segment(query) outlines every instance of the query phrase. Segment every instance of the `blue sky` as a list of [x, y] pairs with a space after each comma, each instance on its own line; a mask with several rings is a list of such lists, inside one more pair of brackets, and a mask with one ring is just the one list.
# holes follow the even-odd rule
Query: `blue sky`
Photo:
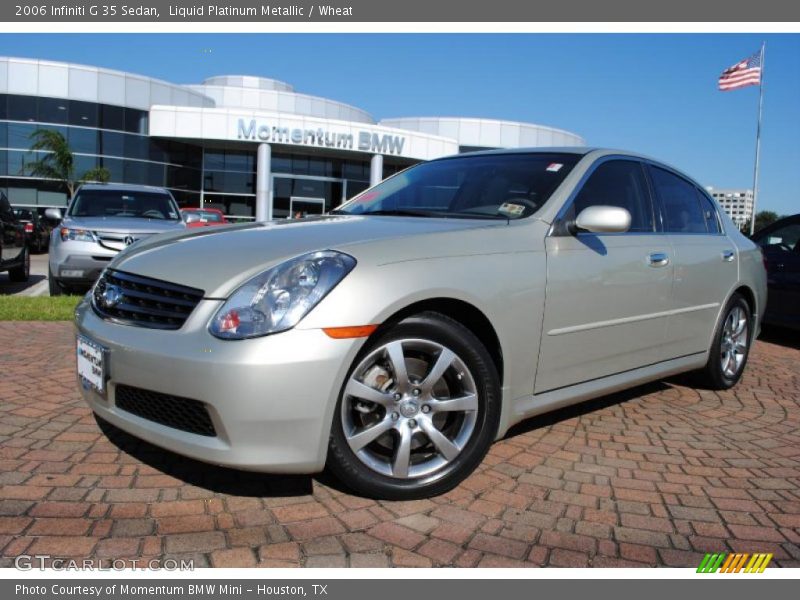
[[685, 170], [703, 184], [718, 187], [751, 187], [758, 94], [756, 87], [724, 93], [715, 88], [720, 71], [758, 50], [763, 39], [767, 43], [761, 177], [759, 207], [785, 214], [800, 212], [800, 35], [716, 34], [557, 34], [262, 34], [223, 35], [193, 34], [3, 34], [0, 38], [0, 55], [54, 59], [96, 65], [153, 76], [177, 83], [196, 83], [208, 76], [223, 74], [252, 74], [284, 80], [294, 85], [297, 91], [350, 103], [370, 111], [376, 118], [435, 115], [478, 116], [534, 122], [572, 130], [584, 136], [590, 145], [618, 147], [647, 153]]

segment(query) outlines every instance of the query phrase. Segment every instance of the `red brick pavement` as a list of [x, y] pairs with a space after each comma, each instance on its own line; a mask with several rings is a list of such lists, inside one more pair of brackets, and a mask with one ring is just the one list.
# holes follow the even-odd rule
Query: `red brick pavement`
[[455, 490], [439, 498], [409, 502], [380, 502], [349, 495], [328, 478], [278, 477], [243, 473], [201, 465], [165, 452], [108, 427], [102, 431], [74, 388], [72, 327], [66, 323], [0, 323], [0, 566], [10, 566], [17, 555], [33, 553], [91, 559], [192, 558], [197, 566], [545, 566], [695, 566], [705, 551], [774, 552], [774, 565], [800, 567], [800, 351], [797, 346], [758, 342], [743, 380], [733, 391], [718, 393], [690, 388], [680, 380], [649, 385], [526, 422], [493, 447], [480, 469]]

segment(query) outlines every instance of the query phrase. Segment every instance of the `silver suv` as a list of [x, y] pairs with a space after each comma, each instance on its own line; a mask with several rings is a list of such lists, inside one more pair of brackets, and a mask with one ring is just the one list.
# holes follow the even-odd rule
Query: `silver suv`
[[[119, 251], [139, 240], [161, 232], [185, 229], [176, 201], [166, 189], [156, 187], [114, 184], [86, 184], [79, 188], [59, 226], [52, 231], [49, 247], [49, 287], [51, 296], [59, 295], [77, 288], [87, 289]], [[48, 209], [47, 216], [57, 219], [62, 219], [60, 209]]]

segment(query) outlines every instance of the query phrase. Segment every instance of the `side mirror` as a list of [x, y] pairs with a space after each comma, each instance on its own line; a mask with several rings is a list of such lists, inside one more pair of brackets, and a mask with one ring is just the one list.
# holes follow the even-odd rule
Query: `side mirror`
[[631, 223], [631, 215], [626, 209], [612, 206], [597, 205], [588, 207], [579, 213], [575, 221], [575, 225], [577, 229], [597, 233], [622, 233], [629, 230]]
[[61, 209], [51, 207], [46, 209], [44, 214], [46, 218], [58, 221], [60, 221], [63, 219], [63, 215]]
[[193, 223], [199, 222], [201, 219], [200, 215], [199, 215], [195, 213], [186, 213], [184, 216], [184, 222], [188, 224]]

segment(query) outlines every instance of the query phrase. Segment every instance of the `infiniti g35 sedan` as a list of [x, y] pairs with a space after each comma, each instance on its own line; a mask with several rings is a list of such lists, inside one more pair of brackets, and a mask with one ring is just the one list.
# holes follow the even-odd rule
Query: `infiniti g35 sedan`
[[76, 311], [78, 377], [84, 397], [99, 418], [160, 447], [209, 463], [272, 473], [315, 473], [327, 467], [355, 492], [374, 497], [404, 499], [432, 496], [450, 490], [477, 467], [493, 442], [528, 417], [676, 373], [694, 371], [700, 384], [721, 390], [735, 385], [741, 376], [765, 306], [766, 275], [760, 250], [739, 232], [699, 184], [671, 167], [644, 157], [618, 151], [570, 148], [479, 152], [421, 163], [374, 186], [325, 216], [154, 236], [118, 253]]

